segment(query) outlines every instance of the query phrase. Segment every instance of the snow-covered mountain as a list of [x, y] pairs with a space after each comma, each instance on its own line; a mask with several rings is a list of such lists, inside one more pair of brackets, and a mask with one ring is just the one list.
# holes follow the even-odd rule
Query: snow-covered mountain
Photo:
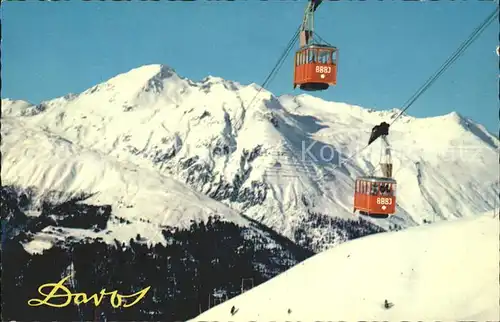
[[[22, 187], [35, 187], [40, 201], [49, 199], [69, 199], [82, 192], [94, 195], [85, 201], [91, 204], [107, 204], [114, 205], [114, 216], [132, 221], [134, 225], [126, 225], [117, 221], [108, 228], [114, 233], [106, 236], [111, 239], [115, 238], [126, 241], [140, 234], [147, 237], [153, 243], [164, 242], [160, 232], [162, 227], [170, 226], [184, 228], [189, 227], [191, 220], [207, 220], [208, 216], [218, 214], [223, 218], [244, 227], [249, 225], [249, 221], [243, 218], [239, 213], [169, 177], [163, 176], [152, 170], [138, 167], [131, 163], [118, 160], [97, 150], [88, 150], [64, 138], [53, 134], [41, 128], [32, 128], [15, 119], [2, 119], [2, 184], [15, 184]], [[64, 192], [65, 196], [53, 196], [53, 192]]]
[[[280, 256], [285, 256], [296, 247], [275, 237], [275, 233], [264, 228], [259, 223], [244, 217], [236, 211], [221, 203], [193, 190], [186, 185], [168, 176], [163, 176], [151, 169], [141, 168], [131, 163], [121, 161], [95, 150], [88, 150], [64, 138], [37, 127], [30, 127], [18, 120], [9, 118], [2, 120], [2, 185], [14, 185], [28, 188], [15, 193], [20, 194], [24, 193], [33, 203], [29, 209], [28, 214], [35, 217], [41, 214], [43, 203], [51, 202], [55, 204], [79, 197], [82, 193], [88, 196], [83, 202], [92, 205], [112, 205], [112, 217], [107, 221], [105, 230], [98, 231], [50, 225], [34, 234], [34, 238], [25, 244], [25, 249], [33, 253], [38, 253], [68, 239], [79, 240], [99, 238], [112, 245], [115, 240], [126, 243], [137, 236], [142, 236], [150, 244], [167, 243], [162, 232], [171, 228], [189, 229], [192, 222], [207, 222], [210, 217], [218, 216], [222, 221], [228, 221], [242, 227], [245, 237], [270, 249], [275, 249]], [[2, 219], [10, 219], [7, 212], [2, 214]], [[18, 200], [24, 199], [18, 196]]]
[[[71, 94], [35, 105], [22, 101], [2, 100], [2, 178], [4, 183], [35, 186], [44, 189], [57, 187], [67, 192], [83, 189], [101, 192], [94, 201], [117, 203], [120, 198], [131, 199], [141, 209], [123, 208], [124, 216], [157, 218], [162, 211], [175, 211], [166, 217], [180, 224], [190, 221], [182, 207], [195, 207], [198, 219], [215, 207], [227, 217], [236, 218], [240, 212], [301, 243], [319, 249], [348, 238], [344, 230], [334, 229], [328, 224], [329, 218], [355, 219], [352, 214], [353, 178], [373, 172], [380, 158], [380, 142], [376, 142], [350, 160], [345, 159], [366, 145], [372, 126], [395, 117], [399, 110], [379, 112], [345, 104], [329, 102], [307, 95], [277, 97], [253, 84], [248, 86], [211, 76], [197, 82], [181, 77], [169, 66], [149, 65], [134, 69], [95, 86], [77, 95]], [[402, 226], [411, 226], [433, 218], [437, 220], [466, 216], [492, 209], [498, 194], [498, 140], [481, 126], [455, 113], [439, 117], [420, 119], [403, 115], [391, 128], [390, 140], [393, 147], [394, 175], [398, 183], [398, 214], [392, 221]], [[177, 181], [181, 181], [202, 194], [189, 191]], [[388, 227], [388, 222], [378, 220], [377, 225]], [[99, 167], [93, 166], [96, 159], [101, 163]]]
[[265, 283], [203, 313], [191, 321], [326, 321], [492, 321], [497, 321], [500, 314], [499, 296], [499, 231], [498, 218], [489, 213], [472, 218], [466, 218], [395, 232], [369, 236], [350, 241], [316, 255]]

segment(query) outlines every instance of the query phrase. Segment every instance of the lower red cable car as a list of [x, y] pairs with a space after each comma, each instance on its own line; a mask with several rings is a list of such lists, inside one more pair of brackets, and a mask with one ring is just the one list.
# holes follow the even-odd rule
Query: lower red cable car
[[328, 89], [330, 85], [336, 85], [337, 81], [337, 48], [331, 46], [315, 44], [311, 44], [301, 48], [296, 52], [295, 57], [294, 82], [294, 89], [298, 86], [305, 91], [319, 91]]
[[396, 205], [396, 187], [397, 183], [393, 178], [379, 177], [375, 177], [361, 177], [356, 179], [354, 201], [354, 213], [357, 209], [361, 215], [364, 215], [377, 218], [387, 218], [395, 213]]

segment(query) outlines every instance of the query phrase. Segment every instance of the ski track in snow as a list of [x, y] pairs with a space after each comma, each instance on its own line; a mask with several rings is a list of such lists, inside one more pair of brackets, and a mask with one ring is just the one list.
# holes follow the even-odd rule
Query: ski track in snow
[[[499, 229], [498, 220], [489, 213], [470, 218], [463, 218], [435, 224], [411, 228], [402, 231], [369, 236], [346, 242], [314, 256], [272, 279], [203, 313], [188, 322], [203, 321], [417, 321], [497, 321], [500, 314], [499, 296]], [[386, 299], [393, 306], [387, 309], [383, 306]], [[232, 307], [236, 313], [231, 315]]]

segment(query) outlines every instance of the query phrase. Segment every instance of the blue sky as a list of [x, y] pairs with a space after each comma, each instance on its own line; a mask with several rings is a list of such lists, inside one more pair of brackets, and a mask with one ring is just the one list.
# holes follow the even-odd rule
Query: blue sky
[[[159, 63], [171, 66], [181, 75], [197, 81], [210, 74], [246, 84], [254, 82], [261, 84], [278, 59], [302, 18], [306, 1], [254, 1], [216, 2], [200, 1], [187, 3], [166, 1], [152, 2], [133, 1], [126, 3], [75, 0], [64, 2], [45, 2], [35, 1], [2, 3], [2, 97], [27, 100], [35, 103], [64, 95], [69, 92], [78, 93], [113, 76], [144, 64]], [[401, 106], [467, 37], [472, 31], [496, 7], [493, 2], [471, 0], [426, 2], [382, 1], [343, 1], [337, 2], [325, 1], [318, 10], [315, 21], [317, 34], [339, 48], [338, 86], [316, 95], [323, 98], [382, 110]], [[483, 124], [492, 132], [498, 133], [498, 58], [495, 52], [498, 41], [499, 26], [496, 20], [448, 71], [408, 110], [409, 114], [420, 117], [445, 114], [454, 110]], [[291, 55], [268, 88], [277, 95], [301, 93], [292, 89], [293, 65]]]

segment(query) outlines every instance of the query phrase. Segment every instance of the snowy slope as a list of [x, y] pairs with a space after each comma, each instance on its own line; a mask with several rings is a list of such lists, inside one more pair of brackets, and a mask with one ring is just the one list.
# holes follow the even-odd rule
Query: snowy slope
[[[243, 227], [251, 224], [232, 209], [200, 193], [194, 191], [184, 184], [149, 169], [143, 169], [127, 162], [123, 162], [96, 150], [88, 150], [73, 142], [38, 128], [33, 128], [15, 119], [2, 119], [2, 185], [14, 184], [24, 187], [33, 187], [37, 189], [38, 200], [46, 199], [65, 200], [84, 192], [95, 195], [85, 201], [97, 205], [108, 204], [113, 205], [113, 219], [105, 232], [99, 234], [84, 230], [72, 229], [65, 229], [69, 235], [96, 237], [101, 237], [111, 242], [114, 238], [126, 242], [138, 234], [147, 238], [152, 243], [165, 243], [161, 232], [166, 226], [184, 228], [188, 228], [191, 220], [200, 221], [216, 214]], [[117, 218], [125, 218], [133, 224], [120, 223]], [[33, 245], [50, 243], [47, 241], [35, 241]], [[62, 191], [64, 195], [53, 195], [54, 191]], [[50, 233], [54, 230], [49, 227]]]
[[[149, 65], [134, 69], [95, 86], [77, 95], [70, 95], [31, 106], [21, 101], [2, 101], [2, 118], [22, 120], [27, 126], [38, 128], [70, 141], [84, 149], [126, 164], [164, 175], [171, 175], [201, 192], [261, 222], [293, 239], [297, 231], [312, 213], [352, 219], [353, 178], [375, 170], [381, 154], [378, 141], [341, 167], [331, 166], [366, 145], [372, 125], [389, 120], [398, 111], [376, 112], [355, 106], [325, 101], [307, 95], [276, 97], [264, 89], [256, 98], [259, 87], [253, 84], [248, 86], [211, 76], [197, 82], [181, 77], [171, 68], [161, 65]], [[499, 189], [495, 181], [498, 177], [497, 152], [499, 141], [478, 124], [452, 113], [441, 117], [422, 119], [403, 116], [392, 128], [391, 141], [394, 146], [395, 177], [400, 184], [398, 194], [398, 216], [392, 220], [403, 226], [411, 226], [433, 218], [440, 219], [467, 216], [493, 208]], [[6, 172], [4, 177], [14, 182], [26, 180]], [[322, 235], [318, 228], [306, 227], [312, 237]], [[334, 154], [333, 160], [321, 160], [321, 152], [328, 159], [332, 150]], [[313, 141], [312, 156], [305, 152]], [[345, 240], [341, 233], [333, 241]], [[389, 223], [378, 221], [383, 227]], [[43, 162], [33, 158], [33, 163]]]
[[[191, 321], [199, 321], [350, 321], [497, 321], [500, 315], [499, 296], [499, 219], [487, 214], [473, 218], [464, 218], [448, 222], [413, 228], [402, 231], [369, 236], [345, 243], [314, 256], [263, 284], [204, 313]], [[394, 305], [387, 310], [384, 306], [385, 300]], [[232, 306], [237, 310], [234, 316], [230, 313]]]

